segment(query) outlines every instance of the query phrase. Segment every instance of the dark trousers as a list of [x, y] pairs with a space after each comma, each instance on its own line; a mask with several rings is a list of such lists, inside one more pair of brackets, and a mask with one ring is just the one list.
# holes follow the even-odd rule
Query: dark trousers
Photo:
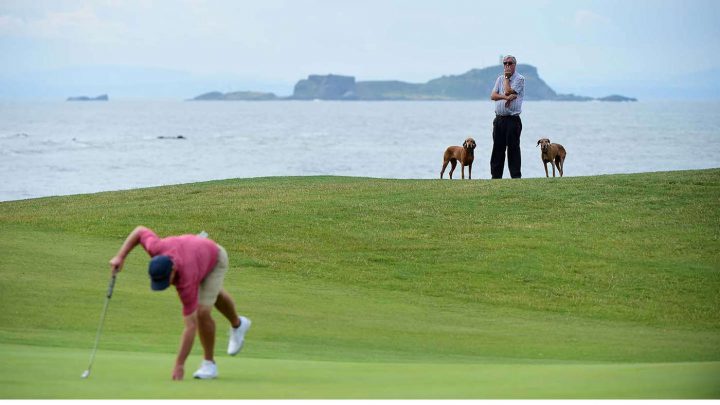
[[502, 179], [504, 167], [506, 150], [507, 150], [508, 166], [511, 178], [521, 178], [521, 162], [520, 139], [522, 128], [522, 123], [519, 116], [496, 116], [493, 122], [493, 148], [490, 163], [491, 175], [493, 179]]

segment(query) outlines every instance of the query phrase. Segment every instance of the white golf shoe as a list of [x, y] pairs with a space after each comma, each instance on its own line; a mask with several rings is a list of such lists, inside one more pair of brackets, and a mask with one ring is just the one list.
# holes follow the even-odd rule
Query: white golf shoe
[[228, 355], [235, 355], [240, 352], [243, 346], [244, 342], [244, 338], [251, 325], [251, 321], [247, 318], [243, 316], [239, 317], [241, 323], [238, 328], [231, 328], [230, 332], [230, 336], [228, 346]]
[[216, 365], [213, 361], [203, 360], [199, 369], [193, 373], [193, 377], [197, 379], [212, 379], [216, 378], [218, 374]]

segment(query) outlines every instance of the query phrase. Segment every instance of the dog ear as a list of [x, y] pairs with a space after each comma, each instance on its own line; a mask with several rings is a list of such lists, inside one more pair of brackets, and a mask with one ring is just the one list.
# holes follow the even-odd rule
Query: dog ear
[[539, 139], [537, 142], [536, 148], [538, 146], [539, 146], [542, 140], [543, 139]]

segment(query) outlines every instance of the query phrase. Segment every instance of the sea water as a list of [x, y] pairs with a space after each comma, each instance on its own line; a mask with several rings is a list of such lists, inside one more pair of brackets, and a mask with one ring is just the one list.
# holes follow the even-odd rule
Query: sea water
[[[409, 179], [438, 179], [446, 146], [461, 145], [468, 136], [477, 140], [472, 179], [488, 179], [492, 136], [493, 104], [489, 101], [447, 102], [371, 102], [291, 101], [253, 102], [114, 101], [106, 102], [0, 102], [0, 201], [114, 190], [232, 178], [327, 175]], [[521, 145], [523, 177], [545, 177], [537, 140], [545, 137], [566, 147], [565, 177], [709, 168], [720, 167], [720, 102], [537, 102], [527, 101], [523, 104]], [[461, 177], [458, 168], [454, 177]]]

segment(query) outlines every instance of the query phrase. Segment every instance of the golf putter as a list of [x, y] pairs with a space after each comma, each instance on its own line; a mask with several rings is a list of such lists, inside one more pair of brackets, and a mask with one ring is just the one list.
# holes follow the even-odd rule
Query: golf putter
[[94, 347], [91, 355], [89, 365], [87, 369], [82, 373], [81, 378], [85, 379], [89, 377], [90, 373], [94, 360], [97, 350], [101, 333], [108, 307], [109, 302], [112, 295], [116, 279], [116, 275], [114, 272], [109, 284], [106, 296], [106, 298], [102, 314], [101, 313], [100, 323], [97, 331], [96, 336]]

